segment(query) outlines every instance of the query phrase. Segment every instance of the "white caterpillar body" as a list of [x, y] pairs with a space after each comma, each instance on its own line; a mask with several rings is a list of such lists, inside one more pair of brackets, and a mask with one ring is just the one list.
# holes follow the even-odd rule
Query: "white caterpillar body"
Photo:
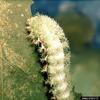
[[41, 55], [40, 60], [43, 65], [42, 70], [43, 73], [47, 72], [47, 78], [45, 83], [49, 84], [50, 86], [50, 88], [49, 93], [53, 93], [52, 94], [51, 100], [69, 100], [70, 93], [71, 87], [70, 88], [69, 74], [69, 70], [70, 54], [69, 49], [68, 42], [64, 35], [63, 31], [56, 22], [52, 19], [46, 16], [42, 15], [37, 15], [27, 20], [28, 27], [27, 28], [30, 33], [29, 33], [28, 37], [32, 39], [32, 43], [36, 45], [38, 47], [38, 51]]

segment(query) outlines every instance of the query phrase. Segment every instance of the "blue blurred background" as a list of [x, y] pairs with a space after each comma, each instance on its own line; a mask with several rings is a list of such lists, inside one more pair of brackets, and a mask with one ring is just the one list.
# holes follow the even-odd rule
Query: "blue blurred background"
[[[61, 14], [63, 14], [69, 12], [69, 11], [74, 13], [75, 15], [75, 13], [80, 16], [83, 15], [83, 16], [87, 16], [89, 19], [90, 21], [91, 19], [91, 23], [94, 24], [95, 29], [94, 36], [92, 38], [92, 46], [96, 48], [100, 48], [100, 1], [98, 0], [34, 0], [34, 2], [32, 6], [31, 5], [32, 15], [35, 15], [38, 11], [41, 14], [43, 14], [56, 18], [54, 17], [61, 16]], [[67, 17], [66, 18], [67, 20]]]
[[47, 15], [55, 19], [63, 29], [65, 33], [65, 34], [69, 40], [70, 45], [72, 54], [71, 61], [71, 72], [73, 84], [75, 87], [75, 91], [82, 94], [82, 95], [93, 96], [100, 96], [100, 0], [33, 0], [33, 4], [31, 6], [32, 15], [34, 16], [37, 13]]

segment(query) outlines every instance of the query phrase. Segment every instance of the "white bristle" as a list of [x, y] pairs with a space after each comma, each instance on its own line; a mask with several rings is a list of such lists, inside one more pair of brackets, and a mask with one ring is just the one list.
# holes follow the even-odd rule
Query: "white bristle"
[[[38, 45], [38, 51], [41, 55], [41, 56], [40, 60], [42, 64], [45, 60], [45, 63], [41, 72], [45, 72], [49, 75], [48, 76], [47, 80], [45, 80], [45, 83], [49, 84], [51, 86], [51, 90], [48, 91], [51, 91], [53, 93], [53, 97], [50, 98], [53, 98], [55, 100], [69, 100], [70, 92], [71, 88], [69, 82], [69, 77], [65, 77], [68, 76], [69, 76], [69, 65], [66, 64], [66, 62], [70, 63], [70, 53], [65, 51], [64, 49], [66, 48], [68, 49], [69, 47], [67, 39], [66, 39], [62, 29], [60, 27], [54, 20], [46, 16], [42, 15], [37, 15], [33, 17], [27, 20], [27, 22], [29, 26], [26, 28], [30, 31], [31, 31], [29, 36], [27, 36], [34, 40], [33, 41], [32, 43], [36, 45]], [[41, 45], [38, 44], [41, 43]]]

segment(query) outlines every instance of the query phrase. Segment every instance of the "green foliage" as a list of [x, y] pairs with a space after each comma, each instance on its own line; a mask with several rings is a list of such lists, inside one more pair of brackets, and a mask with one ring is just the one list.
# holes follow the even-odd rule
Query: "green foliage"
[[45, 93], [46, 90], [43, 85], [43, 79], [40, 73], [40, 66], [38, 63], [38, 59], [37, 55], [34, 50], [34, 47], [31, 47], [30, 43], [31, 42], [26, 39], [27, 34], [26, 36], [25, 32], [26, 34], [26, 28], [25, 30], [26, 24], [26, 20], [31, 16], [30, 11], [31, 11], [30, 8], [31, 0], [23, 0], [25, 1], [19, 0], [7, 0], [3, 1], [0, 1], [0, 7], [2, 7], [1, 11], [0, 12], [0, 21], [1, 25], [0, 23], [0, 100], [42, 100], [47, 100], [47, 96], [46, 98]]
[[75, 92], [81, 93], [84, 96], [96, 96], [100, 95], [100, 84], [99, 86], [100, 82], [100, 63], [99, 58], [100, 60], [100, 54], [99, 50], [91, 49], [92, 48], [88, 49], [90, 48], [82, 50], [81, 51], [76, 53], [77, 52], [72, 52], [71, 55], [72, 55], [71, 60], [72, 58], [71, 69], [73, 83], [75, 87]]
[[80, 14], [77, 13], [73, 11], [69, 11], [69, 12], [62, 14], [57, 17], [57, 19], [60, 25], [63, 29], [66, 35], [66, 37], [68, 37], [70, 44], [70, 46], [76, 48], [76, 49], [80, 49], [85, 43], [90, 43], [93, 37], [95, 30], [95, 28], [92, 22], [87, 16]]
[[75, 87], [73, 85], [72, 93], [74, 97], [74, 100], [80, 100], [80, 99], [82, 95], [83, 94], [75, 92]]

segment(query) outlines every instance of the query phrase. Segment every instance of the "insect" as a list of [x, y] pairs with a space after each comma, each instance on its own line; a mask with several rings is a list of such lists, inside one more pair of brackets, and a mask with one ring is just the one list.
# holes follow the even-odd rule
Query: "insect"
[[70, 58], [69, 44], [67, 39], [66, 39], [63, 31], [59, 25], [53, 19], [49, 17], [44, 15], [40, 15], [38, 14], [27, 20], [28, 39], [29, 37], [32, 41], [32, 45], [33, 43], [35, 45], [40, 56], [40, 61], [42, 68], [42, 70], [41, 71], [44, 76], [44, 82], [48, 89], [47, 93], [49, 97], [50, 100], [69, 100], [70, 92], [71, 91], [70, 78], [69, 72]]

